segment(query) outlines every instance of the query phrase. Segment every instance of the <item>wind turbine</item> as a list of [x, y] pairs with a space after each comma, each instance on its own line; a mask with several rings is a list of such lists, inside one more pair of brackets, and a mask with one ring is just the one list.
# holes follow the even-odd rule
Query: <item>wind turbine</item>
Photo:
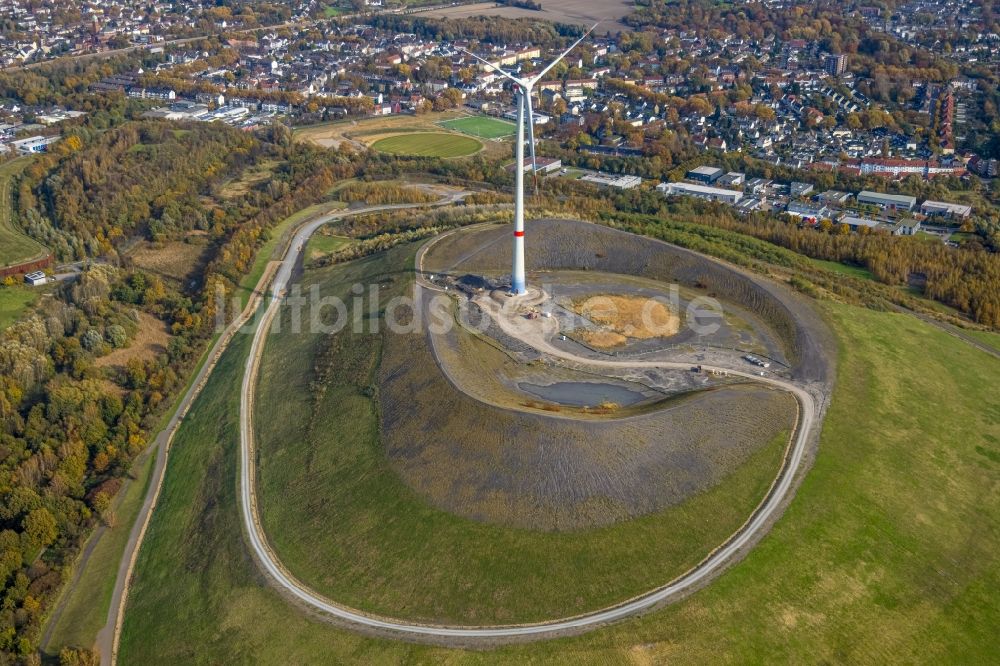
[[524, 245], [524, 161], [525, 123], [527, 122], [533, 176], [535, 176], [536, 162], [531, 93], [534, 85], [588, 36], [599, 24], [595, 24], [557, 58], [534, 76], [525, 78], [516, 77], [503, 70], [477, 55], [463, 49], [462, 51], [483, 63], [497, 73], [512, 81], [518, 94], [515, 167], [515, 200], [514, 239], [511, 293], [515, 295], [527, 294], [525, 274]]

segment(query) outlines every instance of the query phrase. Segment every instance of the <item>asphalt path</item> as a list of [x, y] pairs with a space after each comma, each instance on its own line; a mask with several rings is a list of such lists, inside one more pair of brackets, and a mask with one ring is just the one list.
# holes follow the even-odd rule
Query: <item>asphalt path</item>
[[[796, 399], [799, 407], [798, 424], [784, 464], [767, 497], [741, 528], [691, 570], [661, 587], [612, 607], [577, 616], [530, 624], [493, 626], [458, 626], [417, 623], [369, 614], [337, 603], [320, 595], [298, 580], [285, 568], [269, 545], [260, 523], [255, 488], [256, 477], [252, 422], [254, 393], [261, 355], [271, 323], [282, 305], [279, 297], [270, 301], [256, 329], [241, 388], [240, 419], [240, 509], [249, 544], [260, 565], [276, 586], [290, 597], [311, 608], [355, 627], [398, 636], [470, 643], [482, 642], [491, 643], [580, 632], [638, 614], [693, 591], [715, 576], [756, 542], [768, 529], [783, 508], [800, 470], [819, 415], [817, 404], [812, 394], [796, 384], [774, 377], [765, 377], [729, 368], [703, 366], [704, 370], [725, 372], [790, 392]], [[688, 369], [691, 364], [667, 362], [598, 361], [576, 357], [547, 343], [544, 339], [547, 330], [536, 334], [528, 333], [529, 343], [546, 353], [598, 366], [640, 366]], [[283, 293], [306, 240], [320, 224], [315, 222], [300, 229], [275, 279], [272, 294], [279, 295]], [[510, 334], [525, 337], [524, 328], [498, 317], [498, 321]], [[438, 289], [418, 277], [418, 288]], [[422, 275], [422, 251], [417, 260], [417, 275]]]
[[106, 623], [98, 635], [95, 648], [100, 655], [102, 666], [116, 663], [129, 585], [140, 548], [162, 486], [170, 444], [177, 428], [205, 384], [217, 361], [233, 337], [250, 319], [262, 300], [266, 285], [270, 280], [272, 299], [255, 333], [254, 346], [260, 345], [258, 339], [266, 329], [265, 321], [270, 321], [304, 248], [306, 242], [317, 229], [333, 220], [349, 216], [381, 211], [453, 205], [469, 194], [463, 191], [446, 197], [434, 204], [403, 204], [372, 206], [330, 213], [313, 219], [303, 225], [293, 234], [285, 256], [275, 271], [265, 273], [256, 287], [254, 293], [240, 317], [229, 325], [211, 349], [206, 362], [197, 373], [166, 426], [157, 436], [149, 450], [156, 453], [149, 490], [134, 524], [120, 563]]

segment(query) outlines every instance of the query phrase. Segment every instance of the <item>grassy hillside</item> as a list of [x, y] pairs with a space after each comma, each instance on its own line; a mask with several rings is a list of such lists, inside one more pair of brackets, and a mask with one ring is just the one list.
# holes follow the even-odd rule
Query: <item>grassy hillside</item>
[[26, 261], [37, 257], [45, 253], [45, 248], [38, 242], [22, 233], [13, 223], [12, 179], [22, 171], [30, 162], [30, 158], [25, 157], [12, 160], [0, 165], [0, 266], [6, 266]]
[[17, 320], [25, 309], [34, 303], [41, 292], [41, 288], [33, 288], [19, 284], [9, 287], [0, 286], [0, 331]]
[[[285, 334], [269, 337], [261, 369], [257, 418], [260, 504], [263, 524], [279, 557], [294, 575], [333, 598], [366, 610], [424, 620], [455, 622], [523, 622], [586, 612], [632, 597], [665, 582], [693, 566], [745, 521], [762, 499], [778, 471], [794, 417], [794, 401], [784, 393], [733, 391], [721, 405], [709, 393], [618, 424], [566, 420], [497, 410], [457, 393], [442, 377], [422, 336], [351, 334]], [[408, 290], [413, 274], [399, 274], [399, 267], [412, 264], [412, 244], [352, 264], [309, 272], [302, 287], [307, 294], [312, 282], [346, 299], [351, 283], [383, 283], [383, 299]], [[620, 521], [628, 496], [618, 497], [605, 487], [589, 488], [590, 477], [668, 487], [674, 484], [705, 490], [692, 496], [671, 493], [662, 508], [632, 520]], [[678, 452], [669, 462], [643, 455], [640, 477], [617, 472], [605, 457], [628, 469], [634, 449]], [[440, 485], [464, 500], [462, 509], [450, 513], [435, 493]], [[383, 418], [394, 423], [392, 436], [379, 437], [379, 404]], [[517, 447], [523, 433], [542, 429], [533, 446]], [[551, 483], [572, 485], [574, 493], [556, 496]], [[326, 380], [315, 380], [314, 366], [333, 368]], [[547, 456], [532, 457], [535, 447], [559, 447]], [[403, 405], [415, 407], [419, 418], [400, 413]], [[519, 513], [519, 521], [501, 518], [505, 511]], [[420, 472], [438, 469], [429, 482]], [[721, 456], [743, 464], [721, 465]], [[606, 525], [598, 529], [579, 529], [579, 525]], [[292, 330], [288, 315], [280, 330]], [[731, 437], [747, 443], [734, 448]], [[678, 470], [683, 463], [699, 471]], [[712, 440], [721, 429], [728, 437]]]
[[155, 456], [147, 454], [135, 467], [136, 477], [117, 498], [115, 509], [116, 523], [96, 537], [92, 551], [84, 566], [73, 574], [80, 576], [79, 581], [65, 591], [65, 606], [60, 616], [52, 619], [56, 624], [52, 627], [46, 652], [51, 656], [56, 656], [63, 646], [85, 646], [94, 638], [106, 622], [119, 564], [134, 522], [145, 497]]
[[817, 460], [785, 516], [748, 558], [688, 600], [651, 614], [578, 637], [487, 651], [462, 652], [361, 637], [307, 617], [266, 586], [243, 544], [236, 500], [236, 391], [247, 344], [243, 337], [230, 349], [178, 435], [163, 496], [141, 554], [123, 636], [121, 663], [309, 663], [394, 661], [509, 662], [548, 658], [574, 664], [641, 663], [650, 658], [682, 663], [714, 661], [815, 663], [819, 662], [986, 663], [995, 660], [995, 627], [1000, 625], [996, 591], [1000, 586], [1000, 400], [995, 387], [1000, 361], [910, 317], [829, 304], [829, 316], [840, 341], [838, 380]]

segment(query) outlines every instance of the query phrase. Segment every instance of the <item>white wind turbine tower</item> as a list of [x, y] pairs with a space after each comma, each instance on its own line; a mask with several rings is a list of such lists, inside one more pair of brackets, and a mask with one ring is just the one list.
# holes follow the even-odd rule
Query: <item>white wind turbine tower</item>
[[527, 293], [525, 274], [524, 243], [524, 158], [525, 126], [527, 122], [533, 176], [535, 176], [536, 160], [531, 96], [533, 86], [592, 32], [599, 24], [595, 24], [557, 58], [534, 76], [526, 78], [515, 77], [484, 59], [464, 49], [462, 51], [471, 56], [514, 83], [518, 95], [515, 167], [515, 200], [514, 239], [511, 294], [520, 295]]

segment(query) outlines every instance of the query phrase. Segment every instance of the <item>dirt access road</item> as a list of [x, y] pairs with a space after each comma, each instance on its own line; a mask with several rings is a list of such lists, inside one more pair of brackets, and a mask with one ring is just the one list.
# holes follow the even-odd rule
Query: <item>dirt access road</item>
[[[143, 455], [156, 455], [149, 489], [131, 531], [120, 563], [106, 623], [98, 635], [95, 648], [99, 652], [102, 666], [116, 663], [117, 653], [129, 585], [137, 557], [163, 483], [170, 444], [177, 429], [207, 380], [217, 361], [239, 329], [252, 317], [264, 299], [268, 285], [272, 285], [272, 293], [277, 294], [287, 284], [305, 241], [316, 229], [333, 220], [347, 216], [394, 209], [426, 207], [426, 204], [372, 206], [330, 213], [308, 221], [293, 236], [283, 261], [271, 263], [261, 278], [240, 317], [229, 325], [219, 337], [206, 356], [206, 361], [192, 381], [166, 425]], [[78, 569], [82, 568], [104, 530], [101, 528], [89, 542]], [[451, 205], [465, 197], [469, 192], [460, 192], [445, 197], [435, 205]], [[69, 596], [67, 589], [60, 598], [65, 599]], [[77, 574], [70, 585], [80, 580]], [[61, 613], [58, 606], [53, 615]]]
[[[333, 619], [358, 629], [404, 638], [427, 640], [444, 644], [479, 645], [578, 633], [643, 612], [685, 595], [708, 582], [758, 542], [784, 508], [795, 487], [810, 447], [818, 440], [818, 426], [824, 402], [795, 383], [726, 368], [703, 367], [707, 371], [717, 370], [763, 383], [792, 393], [799, 407], [796, 429], [780, 473], [762, 503], [738, 531], [688, 572], [658, 588], [615, 606], [578, 616], [531, 624], [494, 626], [451, 626], [416, 623], [373, 615], [341, 605], [320, 595], [298, 580], [285, 568], [269, 544], [260, 522], [255, 487], [256, 477], [252, 419], [256, 378], [265, 341], [271, 322], [280, 309], [281, 303], [277, 297], [270, 302], [256, 329], [241, 388], [240, 419], [240, 455], [239, 490], [241, 514], [253, 554], [274, 585], [292, 599]], [[513, 324], [496, 313], [500, 324], [508, 334], [521, 337], [541, 351], [586, 364], [611, 367], [638, 365], [685, 370], [690, 364], [661, 361], [598, 361], [576, 357], [552, 346], [547, 340], [553, 333], [543, 319], [534, 329]], [[301, 250], [295, 248], [286, 258], [275, 279], [272, 292], [281, 295]], [[417, 289], [440, 289], [423, 280], [422, 258], [426, 248], [451, 234], [444, 234], [422, 248], [417, 258]], [[297, 235], [292, 247], [301, 248], [317, 226], [307, 225]]]

